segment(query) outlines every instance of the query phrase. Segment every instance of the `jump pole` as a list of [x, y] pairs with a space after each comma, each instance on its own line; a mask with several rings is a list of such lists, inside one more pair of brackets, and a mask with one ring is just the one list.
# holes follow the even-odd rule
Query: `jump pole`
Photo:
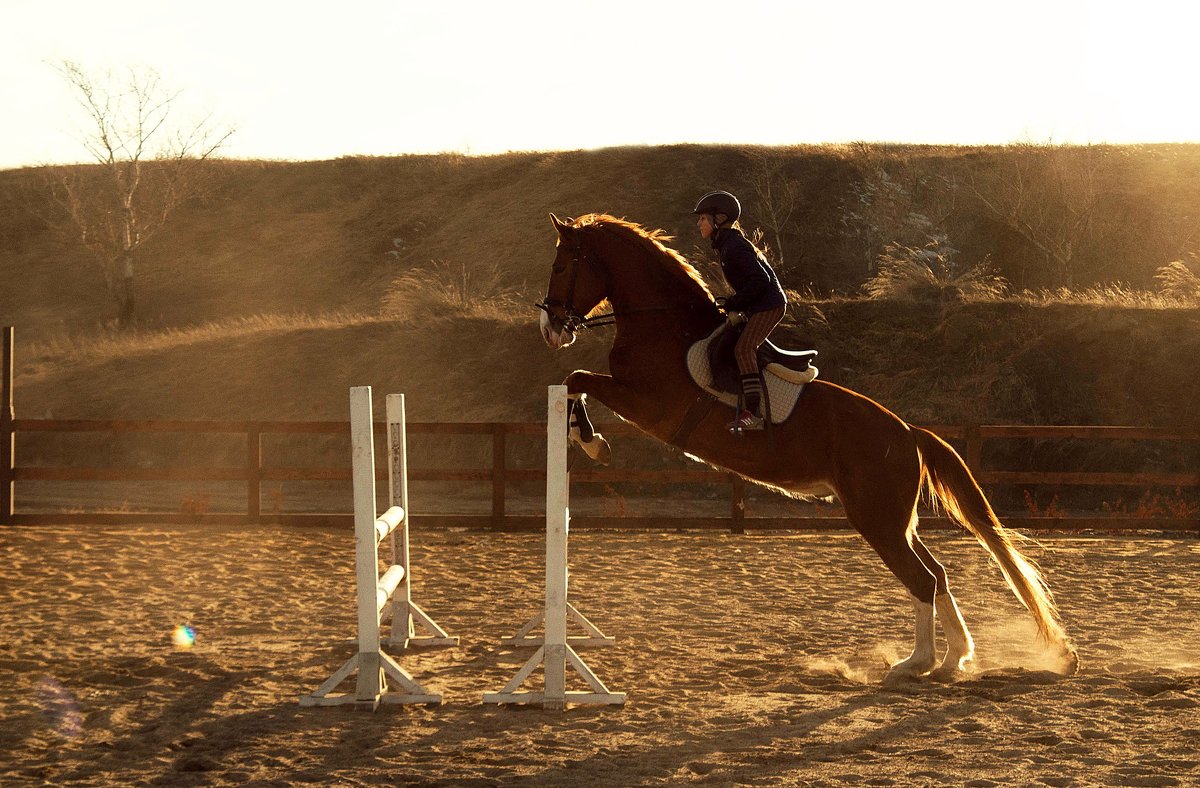
[[[540, 642], [524, 636], [539, 622], [544, 622], [544, 636], [538, 649], [501, 692], [484, 694], [483, 703], [508, 704], [542, 704], [543, 708], [561, 710], [568, 704], [624, 704], [626, 694], [611, 692], [576, 653], [567, 636], [568, 609], [574, 612], [570, 617], [585, 624], [590, 636], [606, 642], [612, 641], [569, 605], [567, 598], [568, 569], [567, 565], [569, 518], [569, 474], [567, 468], [568, 407], [566, 386], [559, 385], [548, 388], [547, 449], [547, 473], [545, 610], [524, 627], [516, 638], [504, 642]], [[539, 666], [543, 667], [544, 687], [542, 692], [521, 692], [517, 691]], [[566, 691], [567, 665], [588, 684], [590, 692]]]
[[[423, 689], [391, 656], [381, 650], [381, 627], [390, 606], [393, 618], [391, 643], [402, 645], [456, 645], [459, 638], [446, 635], [411, 599], [408, 542], [409, 513], [407, 508], [406, 437], [403, 394], [388, 396], [389, 485], [391, 506], [381, 515], [376, 514], [376, 500], [372, 398], [370, 386], [350, 389], [352, 462], [356, 556], [357, 653], [337, 670], [332, 677], [311, 694], [299, 699], [302, 706], [355, 704], [356, 708], [374, 710], [382, 703], [441, 704], [442, 696]], [[392, 564], [380, 577], [378, 547], [385, 538], [391, 539]], [[355, 692], [338, 695], [328, 694], [357, 671]], [[434, 634], [423, 638], [416, 636], [415, 625], [419, 623]], [[402, 689], [390, 692], [387, 679], [391, 679]]]
[[0, 524], [8, 525], [12, 523], [15, 510], [15, 442], [13, 398], [14, 378], [14, 326], [4, 326], [0, 338], [0, 400]]
[[[412, 599], [409, 539], [409, 504], [407, 478], [407, 452], [405, 394], [389, 394], [386, 398], [387, 433], [390, 507], [399, 507], [405, 513], [403, 527], [394, 529], [389, 537], [393, 565], [401, 565], [405, 570], [402, 580], [390, 599], [391, 629], [390, 636], [382, 641], [386, 644], [398, 648], [454, 646], [459, 645], [459, 637], [449, 635]], [[423, 628], [427, 634], [421, 634], [418, 627]]]

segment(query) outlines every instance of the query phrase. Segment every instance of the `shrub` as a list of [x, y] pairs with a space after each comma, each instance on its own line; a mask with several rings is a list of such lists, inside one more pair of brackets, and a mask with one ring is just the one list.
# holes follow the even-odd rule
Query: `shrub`
[[1159, 290], [1163, 295], [1182, 300], [1200, 300], [1200, 277], [1194, 269], [1200, 270], [1200, 256], [1192, 252], [1189, 256], [1191, 260], [1191, 265], [1182, 260], [1174, 261], [1158, 269], [1154, 277], [1159, 283]]
[[869, 298], [915, 301], [938, 300], [985, 301], [1001, 299], [1008, 287], [1006, 280], [995, 274], [987, 260], [962, 271], [953, 259], [955, 251], [944, 239], [934, 238], [923, 248], [910, 247], [896, 242], [890, 243], [879, 258], [876, 274], [863, 285], [863, 290]]
[[451, 315], [469, 315], [494, 319], [506, 319], [519, 307], [521, 292], [519, 287], [505, 281], [503, 269], [497, 264], [470, 268], [466, 264], [447, 261], [433, 260], [427, 266], [415, 267], [398, 276], [388, 289], [383, 299], [383, 307], [402, 319]]

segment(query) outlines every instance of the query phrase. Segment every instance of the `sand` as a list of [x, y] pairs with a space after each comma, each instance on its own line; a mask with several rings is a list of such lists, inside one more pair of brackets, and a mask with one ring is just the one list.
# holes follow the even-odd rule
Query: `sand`
[[[529, 654], [496, 646], [541, 606], [543, 547], [541, 534], [414, 533], [414, 597], [463, 644], [457, 649], [400, 653], [399, 662], [446, 701], [439, 707], [303, 708], [297, 704], [351, 655], [354, 624], [351, 533], [334, 529], [196, 528], [5, 529], [0, 534], [0, 784], [174, 785], [271, 784], [621, 785], [694, 782], [718, 785], [1187, 785], [1200, 783], [1200, 546], [1194, 537], [1045, 538], [1035, 554], [1047, 573], [1084, 664], [1072, 678], [1051, 673], [1028, 620], [974, 541], [956, 534], [930, 534], [926, 542], [945, 563], [978, 647], [976, 669], [956, 683], [881, 684], [886, 662], [906, 655], [911, 643], [911, 607], [899, 586], [857, 536], [850, 533], [731, 535], [701, 533], [578, 532], [572, 535], [572, 602], [617, 640], [615, 647], [586, 649], [584, 657], [609, 688], [629, 694], [625, 707], [574, 707], [564, 712], [481, 705], [482, 692], [500, 690]], [[197, 637], [190, 649], [172, 644], [172, 630], [186, 623]]]

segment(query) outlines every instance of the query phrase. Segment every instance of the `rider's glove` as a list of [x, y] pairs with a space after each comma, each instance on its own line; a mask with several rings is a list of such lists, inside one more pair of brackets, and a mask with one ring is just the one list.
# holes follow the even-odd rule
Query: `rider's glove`
[[736, 311], [732, 311], [727, 314], [727, 322], [730, 327], [734, 327], [746, 322], [748, 318], [744, 312]]

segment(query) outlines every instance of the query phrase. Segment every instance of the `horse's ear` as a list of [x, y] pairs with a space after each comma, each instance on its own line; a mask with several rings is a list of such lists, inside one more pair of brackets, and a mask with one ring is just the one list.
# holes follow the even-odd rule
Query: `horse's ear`
[[570, 217], [566, 222], [561, 221], [552, 211], [549, 215], [553, 225], [560, 235], [566, 236], [574, 229], [571, 225], [571, 221]]

